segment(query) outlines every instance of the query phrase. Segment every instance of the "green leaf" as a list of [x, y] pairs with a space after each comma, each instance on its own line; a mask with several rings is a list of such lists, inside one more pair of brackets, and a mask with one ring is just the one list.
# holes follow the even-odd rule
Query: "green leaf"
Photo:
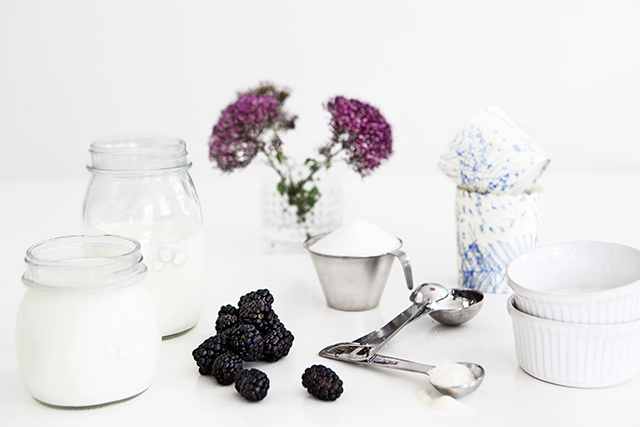
[[279, 193], [279, 194], [283, 196], [287, 191], [287, 187], [285, 179], [283, 179], [279, 181], [277, 185], [277, 190]]
[[320, 193], [317, 187], [315, 185], [310, 191], [308, 195], [308, 199], [314, 201], [314, 203], [319, 199], [320, 195]]

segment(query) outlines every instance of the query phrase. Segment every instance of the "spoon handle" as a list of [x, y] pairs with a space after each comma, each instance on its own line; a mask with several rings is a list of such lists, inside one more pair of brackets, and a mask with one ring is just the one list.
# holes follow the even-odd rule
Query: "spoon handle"
[[423, 364], [398, 358], [376, 354], [370, 359], [368, 363], [381, 367], [417, 373], [427, 374], [436, 366]]
[[415, 303], [413, 304], [382, 327], [353, 341], [365, 345], [370, 346], [370, 354], [372, 354], [386, 342], [393, 337], [404, 327], [415, 320], [433, 311], [430, 304], [441, 300], [447, 297], [449, 293], [447, 289], [440, 285], [432, 283], [424, 283], [414, 290], [410, 299]]
[[368, 345], [372, 347], [370, 351], [372, 354], [387, 341], [396, 335], [402, 328], [431, 310], [428, 304], [421, 305], [423, 306], [412, 305], [394, 318], [384, 326], [361, 337], [353, 341], [363, 345]]

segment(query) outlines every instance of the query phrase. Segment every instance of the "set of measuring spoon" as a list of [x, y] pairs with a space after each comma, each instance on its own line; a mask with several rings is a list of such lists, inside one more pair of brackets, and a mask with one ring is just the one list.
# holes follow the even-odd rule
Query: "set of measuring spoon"
[[[428, 365], [378, 354], [378, 350], [399, 332], [404, 327], [427, 314], [440, 323], [449, 326], [456, 326], [464, 323], [474, 318], [482, 306], [484, 295], [478, 291], [466, 289], [448, 289], [441, 285], [433, 283], [426, 283], [417, 287], [410, 295], [411, 305], [384, 326], [350, 342], [343, 342], [328, 346], [320, 351], [319, 355], [326, 358], [412, 372], [427, 374], [436, 366]], [[485, 372], [482, 366], [475, 363], [463, 362], [457, 362], [470, 370], [475, 379], [467, 383], [451, 386], [445, 386], [431, 382], [434, 387], [443, 394], [456, 397], [467, 395], [477, 389], [484, 378]]]

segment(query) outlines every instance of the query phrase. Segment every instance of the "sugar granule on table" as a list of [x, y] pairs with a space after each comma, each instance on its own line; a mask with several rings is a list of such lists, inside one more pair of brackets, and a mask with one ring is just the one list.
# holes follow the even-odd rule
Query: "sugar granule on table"
[[432, 400], [429, 405], [431, 409], [439, 412], [454, 413], [461, 413], [465, 411], [463, 405], [454, 398], [450, 396], [444, 395]]
[[358, 219], [337, 229], [315, 243], [310, 247], [314, 252], [326, 255], [341, 256], [375, 256], [384, 254], [398, 249], [401, 245], [400, 240], [391, 234], [376, 225], [366, 221]]
[[435, 397], [430, 394], [436, 392], [425, 389], [420, 389], [417, 394], [419, 399], [428, 405], [429, 409], [440, 415], [447, 416], [463, 416], [471, 413], [470, 409], [451, 396], [441, 395]]

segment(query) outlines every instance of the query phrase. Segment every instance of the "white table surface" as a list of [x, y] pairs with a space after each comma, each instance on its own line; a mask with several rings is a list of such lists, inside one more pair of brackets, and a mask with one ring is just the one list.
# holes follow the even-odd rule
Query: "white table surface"
[[[214, 171], [204, 176], [194, 176], [205, 218], [206, 270], [205, 310], [197, 327], [185, 335], [162, 343], [161, 365], [151, 388], [130, 401], [97, 409], [72, 411], [49, 408], [32, 399], [22, 384], [17, 367], [14, 342], [15, 315], [25, 289], [20, 281], [25, 250], [32, 244], [48, 238], [81, 232], [81, 206], [87, 182], [0, 182], [0, 217], [2, 226], [0, 250], [0, 275], [3, 285], [0, 301], [0, 426], [43, 425], [51, 426], [154, 425], [222, 425], [221, 420], [239, 425], [408, 425], [412, 423], [444, 425], [529, 426], [546, 425], [615, 426], [640, 425], [634, 414], [640, 398], [640, 377], [617, 387], [602, 389], [573, 389], [541, 382], [524, 373], [517, 364], [511, 322], [506, 310], [506, 295], [487, 295], [483, 309], [473, 321], [456, 328], [440, 326], [427, 317], [406, 328], [383, 349], [384, 354], [432, 364], [471, 360], [484, 366], [487, 376], [478, 391], [459, 400], [467, 410], [463, 416], [434, 412], [420, 397], [420, 389], [433, 394], [426, 376], [344, 363], [320, 358], [316, 353], [326, 345], [355, 338], [381, 326], [409, 305], [408, 296], [399, 263], [395, 263], [379, 308], [365, 312], [340, 312], [327, 307], [311, 261], [306, 253], [282, 253], [264, 248], [260, 240], [259, 183], [254, 172], [223, 176]], [[417, 176], [374, 176], [364, 179], [346, 177], [346, 220], [361, 218], [374, 222], [403, 239], [412, 262], [415, 282], [435, 281], [454, 288], [457, 284], [454, 212], [454, 184], [437, 174]], [[190, 351], [214, 333], [214, 322], [219, 306], [235, 302], [243, 293], [260, 288], [269, 288], [275, 297], [274, 309], [296, 337], [290, 355], [275, 364], [249, 364], [267, 372], [272, 384], [265, 401], [249, 404], [230, 387], [218, 386], [212, 378], [199, 375]], [[640, 175], [566, 175], [552, 170], [544, 178], [543, 234], [541, 244], [569, 240], [608, 240], [640, 248], [640, 226], [637, 197]], [[306, 367], [319, 363], [329, 366], [343, 378], [345, 392], [337, 401], [328, 403], [314, 399], [302, 388], [300, 377]]]

